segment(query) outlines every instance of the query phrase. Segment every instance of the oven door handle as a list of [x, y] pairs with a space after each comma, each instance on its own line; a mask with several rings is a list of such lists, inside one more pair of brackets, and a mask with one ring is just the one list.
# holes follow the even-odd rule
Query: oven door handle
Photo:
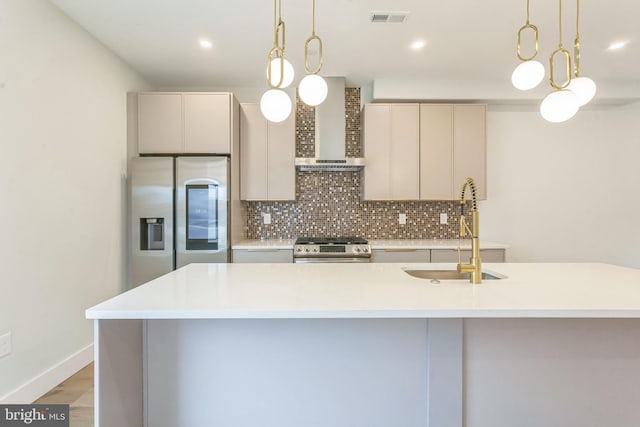
[[294, 263], [304, 263], [308, 264], [317, 263], [369, 263], [371, 259], [367, 257], [341, 258], [323, 258], [317, 257], [319, 258], [294, 258]]

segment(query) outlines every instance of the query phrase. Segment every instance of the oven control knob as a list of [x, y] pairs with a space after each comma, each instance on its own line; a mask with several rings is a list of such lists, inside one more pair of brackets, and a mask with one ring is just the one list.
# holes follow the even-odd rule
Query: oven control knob
[[315, 253], [317, 253], [319, 251], [318, 248], [314, 248], [313, 251]]
[[368, 247], [364, 247], [363, 250], [364, 253], [367, 253], [369, 251]]
[[307, 248], [306, 247], [305, 252], [309, 253], [311, 251], [309, 250], [311, 249]]
[[360, 247], [356, 247], [355, 250], [356, 253], [360, 253], [361, 251]]
[[296, 252], [302, 252], [302, 248], [298, 247], [296, 248]]

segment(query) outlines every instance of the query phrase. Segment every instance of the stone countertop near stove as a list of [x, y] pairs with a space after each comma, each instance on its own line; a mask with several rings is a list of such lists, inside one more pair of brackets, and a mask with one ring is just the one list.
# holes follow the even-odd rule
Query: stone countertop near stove
[[[470, 249], [470, 240], [460, 240], [460, 243], [457, 239], [447, 240], [425, 239], [370, 239], [369, 243], [373, 249], [405, 249], [409, 248], [422, 249], [457, 249], [459, 244], [462, 249]], [[232, 249], [255, 250], [264, 250], [293, 249], [295, 239], [273, 239], [269, 240], [244, 240], [232, 245]], [[481, 249], [506, 249], [510, 247], [508, 244], [486, 241], [481, 241], [480, 244]]]
[[287, 249], [292, 250], [294, 245], [295, 239], [279, 239], [259, 240], [244, 240], [234, 244], [232, 244], [232, 249], [245, 250], [278, 250]]

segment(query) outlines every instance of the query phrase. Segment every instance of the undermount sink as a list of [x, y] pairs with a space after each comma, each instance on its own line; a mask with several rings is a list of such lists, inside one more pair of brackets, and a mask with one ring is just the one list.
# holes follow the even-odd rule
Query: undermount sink
[[[469, 280], [470, 274], [468, 273], [460, 273], [456, 270], [433, 270], [423, 269], [417, 270], [405, 269], [403, 271], [413, 277], [424, 279], [429, 279], [433, 281], [448, 280]], [[507, 276], [494, 272], [482, 271], [482, 280], [497, 280], [506, 278]]]

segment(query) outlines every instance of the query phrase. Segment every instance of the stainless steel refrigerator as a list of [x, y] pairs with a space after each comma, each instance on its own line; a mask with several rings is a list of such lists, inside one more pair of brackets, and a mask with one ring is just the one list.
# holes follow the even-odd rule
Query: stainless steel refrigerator
[[229, 157], [157, 157], [132, 158], [130, 180], [130, 250], [131, 286], [137, 286], [187, 264], [194, 263], [229, 262], [230, 255], [229, 246], [230, 237], [229, 216]]

